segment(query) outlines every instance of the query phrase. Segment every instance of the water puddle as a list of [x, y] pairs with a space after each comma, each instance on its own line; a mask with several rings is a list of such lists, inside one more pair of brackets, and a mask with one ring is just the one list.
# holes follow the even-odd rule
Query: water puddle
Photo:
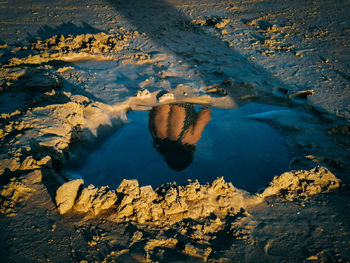
[[247, 115], [281, 109], [280, 107], [252, 103], [237, 109], [226, 109], [206, 108], [201, 105], [188, 104], [171, 104], [154, 107], [151, 111], [133, 111], [128, 114], [129, 123], [125, 125], [108, 139], [94, 152], [89, 155], [85, 163], [81, 168], [68, 171], [83, 177], [87, 183], [91, 183], [97, 186], [108, 185], [113, 188], [117, 187], [123, 179], [137, 179], [141, 185], [150, 185], [156, 187], [167, 182], [176, 182], [180, 184], [189, 179], [197, 180], [202, 183], [210, 182], [220, 176], [224, 176], [225, 180], [231, 182], [237, 187], [254, 193], [260, 188], [265, 186], [275, 176], [289, 170], [290, 157], [282, 136], [267, 124], [247, 118]]

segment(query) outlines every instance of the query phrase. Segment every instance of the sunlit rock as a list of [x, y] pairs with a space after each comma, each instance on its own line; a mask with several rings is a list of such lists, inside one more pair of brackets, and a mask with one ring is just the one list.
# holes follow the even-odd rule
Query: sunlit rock
[[83, 189], [75, 205], [74, 209], [81, 212], [86, 212], [90, 211], [96, 215], [100, 213], [102, 209], [103, 210], [108, 209], [114, 205], [118, 198], [114, 190], [110, 190], [107, 186], [105, 187], [97, 188], [92, 185], [87, 186], [89, 187]]
[[325, 167], [317, 167], [307, 171], [303, 170], [286, 172], [279, 176], [276, 176], [270, 184], [265, 190], [262, 194], [263, 198], [274, 195], [279, 195], [288, 200], [301, 199], [306, 199], [310, 196], [315, 195], [321, 193], [326, 193], [331, 191], [339, 187], [340, 180]]
[[64, 214], [70, 210], [73, 206], [79, 190], [80, 186], [84, 184], [84, 181], [81, 179], [77, 179], [68, 182], [64, 184], [59, 188], [58, 189], [56, 193], [56, 204], [58, 208], [58, 210], [60, 214]]

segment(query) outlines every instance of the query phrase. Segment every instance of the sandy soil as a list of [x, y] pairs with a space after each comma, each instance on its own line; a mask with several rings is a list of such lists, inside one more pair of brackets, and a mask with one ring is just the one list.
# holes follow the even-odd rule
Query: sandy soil
[[[350, 262], [350, 197], [349, 184], [350, 156], [349, 51], [350, 36], [349, 1], [243, 1], [235, 2], [206, 0], [156, 1], [56, 1], [0, 1], [0, 178], [1, 182], [0, 201], [0, 249], [3, 262], [299, 262]], [[126, 180], [116, 189], [95, 186], [76, 178], [70, 178], [60, 171], [71, 161], [84, 157], [83, 152], [96, 148], [110, 135], [127, 123], [127, 110], [148, 110], [152, 107], [175, 102], [192, 102], [220, 108], [234, 108], [253, 102], [282, 106], [281, 110], [263, 112], [248, 117], [268, 124], [284, 136], [292, 158], [289, 171], [275, 178], [260, 193], [249, 193], [220, 178], [204, 185], [192, 180], [183, 185], [168, 183], [154, 190], [149, 186], [139, 186], [137, 181]]]

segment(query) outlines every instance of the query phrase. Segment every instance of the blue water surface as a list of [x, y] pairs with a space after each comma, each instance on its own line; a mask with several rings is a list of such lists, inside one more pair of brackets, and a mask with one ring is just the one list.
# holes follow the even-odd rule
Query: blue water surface
[[71, 171], [78, 174], [87, 182], [98, 186], [107, 185], [113, 188], [117, 187], [123, 179], [137, 179], [140, 185], [150, 185], [157, 187], [167, 182], [185, 183], [188, 179], [197, 180], [201, 183], [211, 182], [222, 175], [226, 181], [232, 182], [234, 186], [254, 193], [260, 188], [265, 186], [275, 176], [287, 171], [290, 163], [290, 156], [283, 137], [275, 130], [267, 124], [247, 118], [251, 114], [282, 109], [279, 107], [252, 103], [236, 109], [219, 109], [211, 108], [211, 120], [205, 128], [200, 139], [197, 143], [193, 161], [186, 169], [178, 172], [169, 168], [162, 155], [156, 151], [153, 145], [153, 140], [148, 127], [148, 111], [133, 111], [128, 114], [128, 118], [131, 122], [125, 125], [109, 138], [94, 152], [89, 155], [84, 165], [79, 170]]

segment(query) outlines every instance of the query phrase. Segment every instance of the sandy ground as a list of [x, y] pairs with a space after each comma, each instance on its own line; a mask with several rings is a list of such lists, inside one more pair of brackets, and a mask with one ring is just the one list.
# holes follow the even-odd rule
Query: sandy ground
[[[0, 1], [0, 170], [1, 188], [0, 249], [2, 262], [276, 262], [350, 262], [349, 204], [350, 132], [349, 82], [350, 78], [350, 36], [349, 1], [182, 1], [56, 1]], [[252, 115], [248, 118], [266, 123], [283, 135], [292, 157], [290, 171], [276, 177], [260, 193], [247, 193], [220, 178], [203, 186], [196, 182], [179, 185], [168, 183], [156, 189], [140, 187], [136, 181], [124, 181], [117, 189], [99, 188], [61, 173], [68, 162], [84, 157], [82, 153], [95, 148], [109, 136], [127, 123], [127, 110], [147, 110], [152, 107], [175, 102], [192, 102], [220, 108], [234, 108], [253, 102], [277, 105], [282, 109]]]

